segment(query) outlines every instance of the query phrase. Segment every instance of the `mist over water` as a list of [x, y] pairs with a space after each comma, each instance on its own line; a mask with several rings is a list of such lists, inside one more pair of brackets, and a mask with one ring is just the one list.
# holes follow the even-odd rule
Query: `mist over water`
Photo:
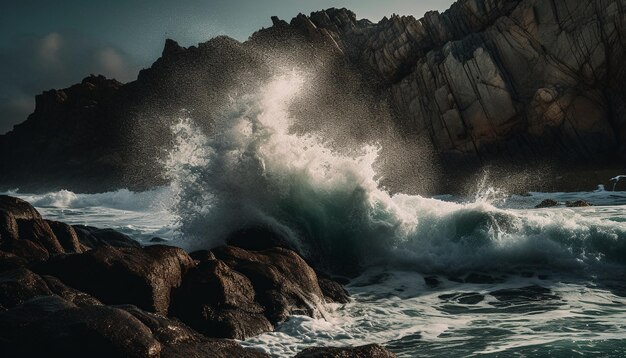
[[180, 235], [179, 244], [190, 249], [219, 246], [230, 233], [246, 227], [264, 227], [284, 237], [303, 253], [331, 270], [354, 271], [377, 265], [387, 265], [431, 273], [460, 273], [470, 271], [535, 266], [563, 269], [586, 269], [597, 265], [626, 263], [626, 223], [589, 216], [568, 209], [528, 211], [506, 208], [507, 196], [483, 183], [473, 200], [452, 202], [404, 194], [391, 195], [381, 188], [375, 168], [380, 147], [373, 145], [355, 149], [356, 155], [347, 155], [325, 147], [323, 139], [313, 134], [296, 134], [291, 131], [292, 124], [297, 122], [289, 110], [291, 102], [300, 96], [308, 74], [292, 70], [277, 76], [257, 93], [234, 98], [217, 121], [211, 135], [205, 134], [195, 126], [193, 117], [183, 117], [173, 128], [175, 144], [165, 164], [170, 179], [174, 201], [173, 210], [178, 220]]

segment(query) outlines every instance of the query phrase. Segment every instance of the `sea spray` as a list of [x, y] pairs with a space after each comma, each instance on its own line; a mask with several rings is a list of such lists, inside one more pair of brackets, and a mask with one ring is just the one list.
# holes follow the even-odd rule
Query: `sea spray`
[[324, 141], [314, 134], [298, 135], [290, 132], [290, 125], [295, 122], [290, 113], [290, 103], [301, 94], [307, 75], [294, 70], [278, 76], [255, 94], [236, 96], [215, 122], [211, 133], [204, 133], [196, 127], [191, 116], [185, 116], [173, 129], [176, 141], [166, 166], [171, 180], [175, 201], [173, 208], [179, 220], [180, 245], [190, 249], [214, 247], [223, 243], [230, 233], [248, 227], [263, 227], [282, 237], [311, 260], [332, 270], [350, 273], [375, 265], [390, 265], [426, 272], [458, 272], [530, 266], [552, 267], [562, 269], [582, 268], [599, 263], [626, 263], [626, 224], [587, 217], [573, 210], [521, 212], [494, 206], [504, 201], [500, 190], [488, 188], [486, 181], [479, 186], [485, 189], [472, 202], [454, 203], [404, 194], [392, 195], [379, 188], [374, 167], [378, 151], [378, 146], [365, 146], [354, 156], [340, 154], [324, 146]]

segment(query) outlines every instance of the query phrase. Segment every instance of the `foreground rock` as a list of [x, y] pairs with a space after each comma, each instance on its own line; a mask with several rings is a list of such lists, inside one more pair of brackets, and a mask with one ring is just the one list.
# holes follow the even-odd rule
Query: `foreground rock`
[[194, 265], [193, 261], [182, 249], [158, 245], [144, 248], [117, 248], [109, 246], [105, 246], [80, 254], [66, 255], [55, 257], [43, 264], [38, 266], [38, 271], [60, 278], [64, 282], [71, 286], [88, 293], [108, 304], [117, 304], [130, 303], [152, 312], [167, 314], [169, 309], [171, 290], [181, 284], [183, 276]]
[[176, 290], [174, 307], [172, 313], [196, 329], [210, 336], [244, 339], [273, 329], [273, 325], [284, 321], [288, 316], [296, 314], [314, 316], [323, 314], [323, 303], [332, 302], [345, 303], [348, 299], [347, 295], [339, 285], [328, 279], [319, 280], [314, 270], [295, 252], [282, 248], [276, 248], [260, 251], [248, 251], [237, 247], [225, 246], [214, 249], [209, 253], [196, 253], [192, 255], [203, 260], [186, 275], [181, 287]]
[[62, 237], [64, 245], [61, 244], [48, 222], [42, 219], [41, 215], [29, 204], [20, 199], [8, 196], [0, 195], [0, 250], [23, 258], [28, 261], [45, 260], [52, 255], [68, 252], [81, 252], [81, 249], [77, 242], [72, 242], [71, 238]]
[[377, 344], [373, 344], [369, 345], [356, 347], [346, 347], [342, 348], [338, 347], [315, 347], [306, 349], [295, 356], [295, 358], [395, 358], [396, 355]]
[[266, 357], [265, 354], [244, 349], [233, 341], [209, 339], [203, 337], [179, 322], [162, 316], [145, 312], [133, 306], [112, 307], [104, 306], [94, 306], [78, 307], [71, 303], [56, 296], [39, 296], [0, 314], [0, 352], [2, 356], [10, 357], [27, 356], [102, 357]]

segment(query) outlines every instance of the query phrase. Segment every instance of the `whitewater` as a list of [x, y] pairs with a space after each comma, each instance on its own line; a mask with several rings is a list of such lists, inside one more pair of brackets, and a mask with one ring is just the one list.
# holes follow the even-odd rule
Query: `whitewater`
[[[263, 227], [281, 236], [300, 252], [327, 271], [344, 278], [354, 301], [345, 305], [330, 305], [323, 318], [293, 316], [274, 331], [241, 343], [279, 357], [288, 357], [311, 345], [358, 345], [379, 342], [402, 357], [435, 356], [549, 356], [596, 355], [622, 357], [626, 351], [626, 193], [603, 190], [583, 193], [533, 193], [511, 196], [488, 185], [479, 185], [473, 197], [440, 196], [435, 198], [389, 193], [380, 188], [375, 167], [379, 146], [365, 146], [346, 156], [326, 147], [322, 137], [292, 133], [289, 106], [306, 84], [308, 74], [293, 70], [278, 75], [257, 93], [234, 96], [209, 135], [199, 130], [192, 113], [183, 113], [172, 130], [175, 140], [163, 164], [171, 185], [142, 192], [123, 190], [98, 194], [77, 194], [66, 190], [43, 194], [7, 193], [31, 202], [45, 217], [63, 222], [116, 229], [148, 245], [155, 236], [188, 250], [203, 249], [223, 244], [229, 233], [249, 227]], [[558, 201], [587, 200], [596, 206], [581, 208], [533, 208], [545, 198]]]

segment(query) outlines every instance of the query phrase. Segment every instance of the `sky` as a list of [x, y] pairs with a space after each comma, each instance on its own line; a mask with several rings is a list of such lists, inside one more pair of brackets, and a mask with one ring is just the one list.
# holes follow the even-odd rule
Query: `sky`
[[34, 96], [45, 90], [70, 86], [90, 74], [100, 74], [126, 82], [134, 80], [139, 70], [150, 66], [160, 55], [166, 38], [172, 38], [184, 46], [196, 45], [218, 35], [227, 35], [244, 42], [257, 29], [271, 26], [270, 16], [276, 15], [288, 21], [300, 12], [305, 14], [330, 7], [345, 7], [355, 12], [358, 18], [366, 18], [376, 22], [390, 14], [412, 15], [419, 19], [429, 10], [445, 11], [453, 0], [251, 0], [76, 0], [0, 0], [3, 6], [0, 16], [0, 134], [9, 131], [13, 125], [24, 121], [34, 108]]

